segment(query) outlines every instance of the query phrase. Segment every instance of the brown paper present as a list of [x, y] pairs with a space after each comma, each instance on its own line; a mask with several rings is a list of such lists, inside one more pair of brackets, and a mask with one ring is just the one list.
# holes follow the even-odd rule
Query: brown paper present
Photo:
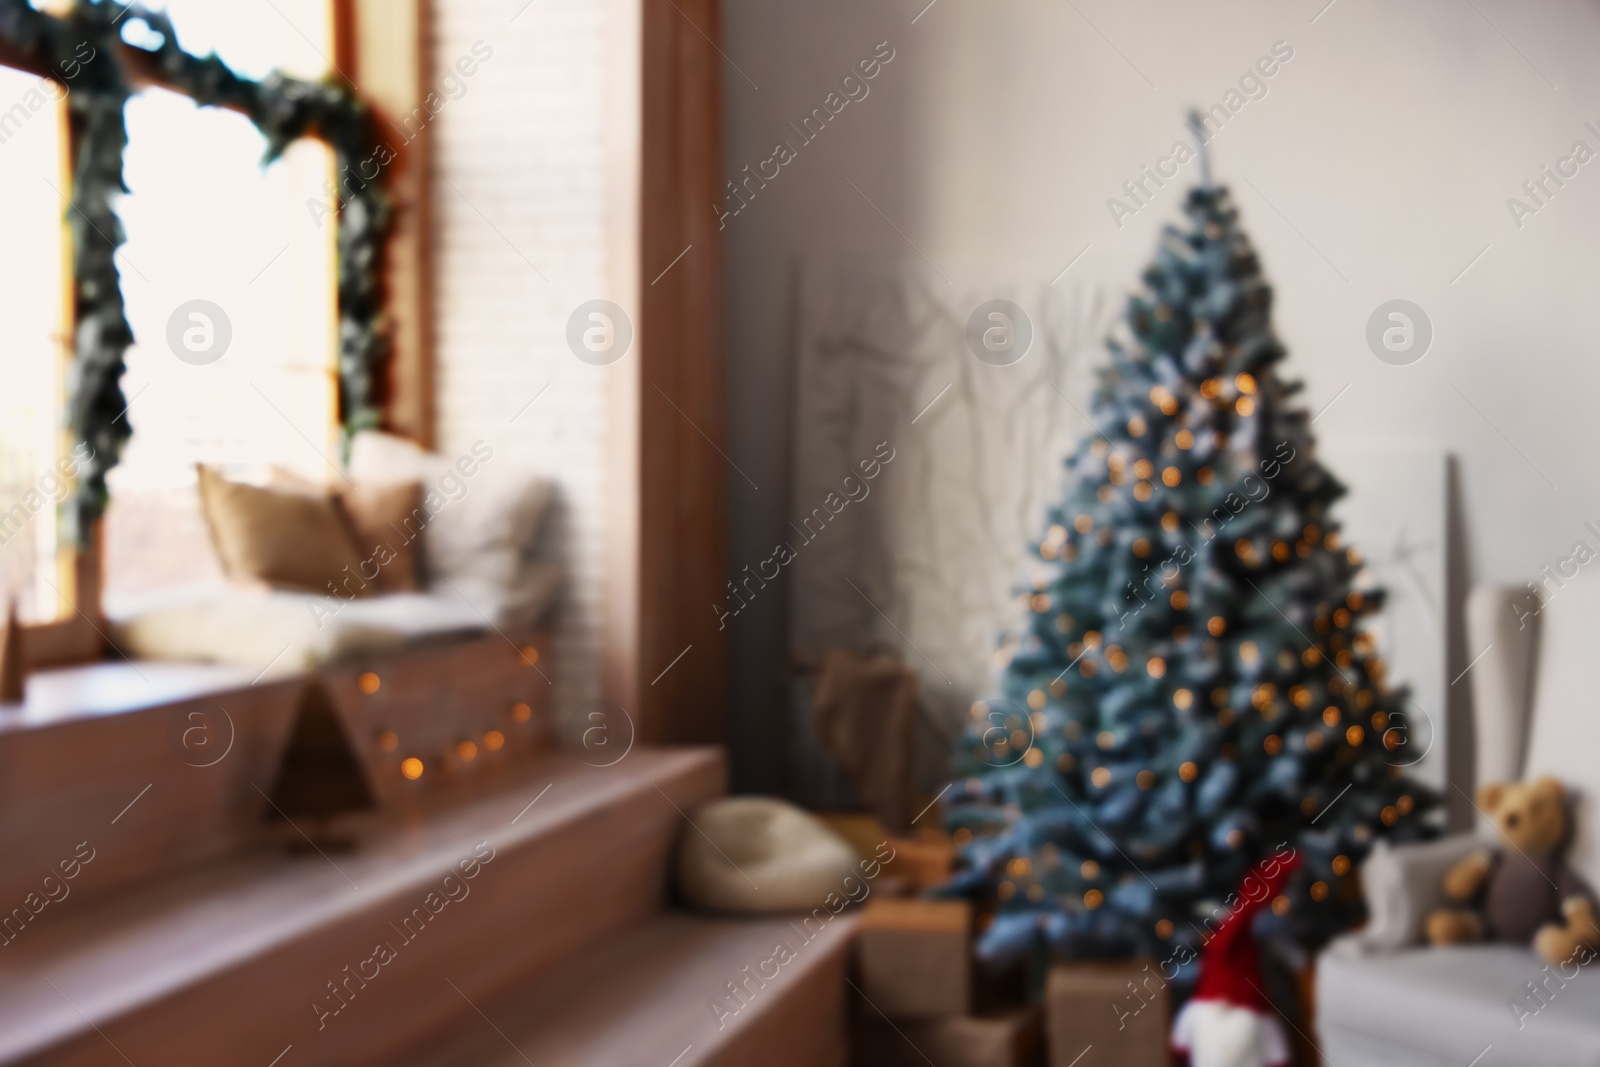
[[914, 838], [895, 838], [889, 842], [895, 850], [895, 857], [888, 865], [889, 873], [907, 878], [914, 888], [919, 891], [935, 888], [949, 880], [954, 862], [954, 845], [948, 835], [930, 829], [920, 833]]
[[892, 850], [893, 858], [883, 864], [879, 885], [886, 885], [890, 881], [901, 883], [909, 892], [919, 892], [941, 885], [949, 879], [954, 863], [954, 846], [950, 836], [935, 828], [935, 813], [931, 812], [922, 818], [914, 837], [892, 836], [873, 815], [842, 812], [816, 813], [829, 827], [849, 841], [863, 859], [878, 858]]
[[1169, 1067], [1170, 991], [1156, 962], [1140, 960], [1127, 962], [1056, 964], [1050, 971], [1044, 1000], [1051, 1067], [1064, 1067], [1076, 1063], [1077, 1067]]
[[965, 901], [935, 901], [873, 897], [863, 910], [855, 948], [858, 989], [875, 1010], [893, 1019], [966, 1014], [972, 1006], [971, 909]]

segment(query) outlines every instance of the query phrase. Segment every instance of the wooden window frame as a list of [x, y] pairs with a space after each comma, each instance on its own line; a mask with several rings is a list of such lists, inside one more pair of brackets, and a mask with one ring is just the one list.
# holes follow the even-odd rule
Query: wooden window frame
[[[428, 240], [428, 138], [427, 132], [401, 150], [388, 178], [396, 219], [388, 244], [384, 279], [389, 299], [391, 351], [384, 408], [385, 425], [428, 446], [433, 441], [430, 333], [431, 285]], [[422, 98], [426, 76], [425, 37], [428, 15], [427, 0], [331, 0], [335, 64], [356, 84], [372, 94], [372, 103], [381, 113], [404, 114]], [[71, 613], [51, 621], [23, 626], [30, 669], [96, 661], [117, 650], [109, 637], [102, 602], [104, 570], [104, 520], [95, 520], [86, 545], [69, 547], [58, 592]], [[76, 316], [73, 294], [71, 233], [66, 230], [66, 304], [70, 319]], [[58, 104], [67, 153], [74, 149], [64, 103]], [[72, 173], [73, 159], [62, 161], [68, 177]], [[65, 334], [72, 336], [77, 322], [69, 320]]]
[[[720, 0], [608, 0], [613, 42], [607, 74], [611, 282], [619, 304], [637, 309], [633, 357], [618, 362], [611, 399], [614, 431], [608, 447], [608, 573], [602, 641], [602, 686], [606, 697], [635, 715], [638, 740], [645, 743], [717, 743], [725, 737], [727, 647], [715, 610], [727, 579], [723, 279], [723, 250], [715, 208], [722, 182], [722, 57]], [[431, 447], [435, 438], [431, 236], [431, 129], [407, 144], [389, 179], [397, 222], [390, 241], [387, 281], [393, 328], [385, 422], [393, 430]], [[424, 99], [429, 75], [430, 0], [334, 0], [335, 62], [389, 123]], [[103, 533], [96, 528], [91, 546], [74, 560], [74, 615], [29, 629], [30, 659], [35, 666], [99, 659], [110, 645], [100, 607]], [[666, 277], [655, 276], [686, 249], [690, 250]]]

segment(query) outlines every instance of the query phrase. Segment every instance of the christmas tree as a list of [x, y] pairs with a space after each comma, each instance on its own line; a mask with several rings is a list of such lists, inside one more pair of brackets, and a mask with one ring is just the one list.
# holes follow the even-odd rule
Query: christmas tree
[[1359, 919], [1360, 903], [1349, 876], [1378, 836], [1427, 837], [1434, 796], [1399, 770], [1423, 745], [1406, 735], [1405, 692], [1391, 690], [1363, 619], [1382, 608], [1382, 592], [1357, 588], [1360, 555], [1342, 542], [1329, 509], [1346, 490], [1316, 459], [1307, 411], [1291, 402], [1300, 385], [1278, 377], [1286, 352], [1271, 332], [1271, 293], [1227, 191], [1203, 178], [1186, 200], [1187, 229], [1167, 228], [1099, 375], [1091, 415], [1097, 430], [1067, 459], [1067, 490], [1037, 545], [1032, 587], [1023, 593], [1027, 621], [1001, 647], [1002, 695], [973, 705], [961, 770], [946, 807], [963, 862], [947, 893], [975, 898], [983, 915], [979, 957], [999, 961], [1048, 947], [1067, 957], [1137, 955], [1187, 961], [1239, 900], [1240, 879], [1264, 859], [1298, 855], [1300, 867], [1263, 917], [1300, 943], [1318, 943]]

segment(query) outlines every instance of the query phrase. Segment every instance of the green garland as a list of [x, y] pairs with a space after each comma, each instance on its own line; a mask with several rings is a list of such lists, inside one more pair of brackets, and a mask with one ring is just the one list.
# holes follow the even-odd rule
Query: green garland
[[[0, 63], [67, 84], [74, 164], [69, 221], [74, 240], [75, 335], [67, 417], [75, 438], [93, 447], [93, 459], [84, 465], [68, 517], [81, 545], [86, 543], [107, 502], [106, 479], [130, 433], [121, 381], [133, 335], [127, 321], [114, 254], [126, 237], [111, 200], [127, 190], [121, 174], [127, 138], [123, 111], [137, 84], [147, 81], [186, 95], [202, 105], [234, 108], [248, 117], [267, 138], [266, 164], [301, 137], [316, 137], [332, 147], [340, 180], [338, 221], [339, 411], [346, 434], [379, 425], [382, 372], [391, 348], [384, 310], [383, 270], [391, 215], [389, 198], [376, 177], [363, 175], [362, 168], [394, 158], [370, 110], [348, 87], [331, 79], [316, 84], [274, 73], [259, 82], [238, 76], [214, 54], [199, 58], [183, 51], [167, 14], [107, 0], [82, 0], [61, 18], [35, 10], [27, 0], [0, 0]], [[140, 20], [163, 38], [155, 51], [131, 46], [120, 39], [121, 28]]]

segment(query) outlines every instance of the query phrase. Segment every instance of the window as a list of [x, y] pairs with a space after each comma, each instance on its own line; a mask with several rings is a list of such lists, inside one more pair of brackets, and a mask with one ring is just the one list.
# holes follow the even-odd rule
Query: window
[[70, 611], [72, 552], [62, 539], [59, 504], [71, 488], [58, 466], [66, 450], [64, 408], [67, 343], [66, 309], [70, 284], [63, 193], [66, 189], [64, 90], [55, 84], [18, 71], [0, 68], [0, 229], [6, 237], [0, 248], [0, 322], [5, 323], [6, 341], [0, 349], [0, 502], [0, 591], [17, 599], [20, 617], [31, 622], [51, 621]]
[[[245, 116], [222, 109], [201, 107], [173, 92], [150, 88], [129, 101], [124, 175], [129, 192], [117, 205], [128, 239], [118, 259], [128, 316], [135, 338], [123, 380], [132, 438], [109, 480], [112, 498], [106, 521], [105, 604], [112, 613], [184, 587], [222, 583], [194, 489], [196, 462], [221, 465], [234, 475], [264, 479], [275, 466], [321, 480], [338, 457], [336, 268], [333, 202], [323, 188], [332, 178], [332, 153], [321, 143], [303, 138], [268, 168], [261, 165], [267, 142]], [[173, 0], [169, 9], [184, 49], [199, 55], [213, 49], [241, 75], [259, 78], [275, 68], [313, 79], [327, 73], [331, 51], [328, 0], [306, 0], [298, 4], [221, 5]], [[140, 27], [124, 32], [137, 45]]]

